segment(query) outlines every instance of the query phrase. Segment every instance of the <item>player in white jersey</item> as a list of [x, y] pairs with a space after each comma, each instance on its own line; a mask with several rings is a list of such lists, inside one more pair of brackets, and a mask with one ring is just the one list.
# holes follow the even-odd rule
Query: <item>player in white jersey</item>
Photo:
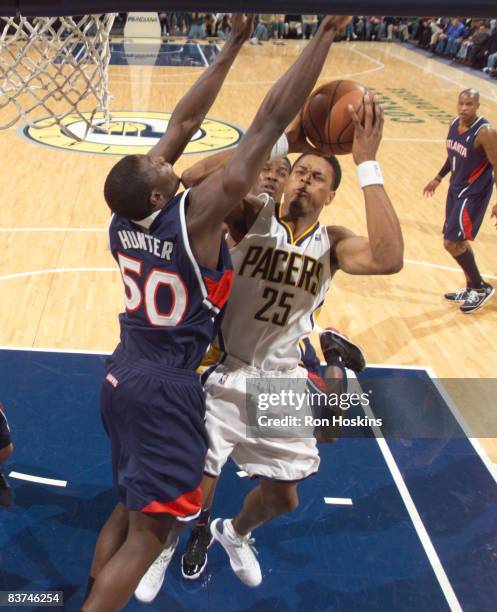
[[365, 200], [368, 237], [361, 237], [344, 228], [321, 226], [318, 221], [321, 211], [334, 197], [334, 168], [328, 159], [320, 155], [306, 153], [296, 160], [285, 189], [283, 206], [268, 201], [247, 212], [247, 206], [240, 207], [237, 228], [241, 227], [243, 218], [248, 221], [245, 235], [230, 232], [238, 243], [232, 250], [235, 277], [232, 296], [221, 329], [225, 357], [206, 381], [207, 407], [206, 422], [210, 441], [205, 473], [217, 478], [229, 455], [250, 476], [262, 477], [258, 486], [248, 494], [238, 515], [232, 520], [218, 519], [211, 524], [212, 536], [222, 544], [229, 556], [232, 568], [241, 580], [249, 586], [257, 586], [262, 580], [260, 567], [251, 547], [250, 531], [285, 512], [293, 511], [298, 505], [297, 482], [318, 471], [319, 457], [315, 438], [247, 437], [246, 392], [247, 378], [306, 378], [307, 374], [299, 365], [298, 341], [307, 336], [312, 328], [314, 311], [322, 304], [334, 273], [339, 269], [350, 274], [392, 274], [402, 268], [403, 244], [399, 222], [384, 188], [378, 164], [374, 160], [382, 137], [383, 113], [379, 104], [366, 95], [364, 127], [351, 108], [355, 129], [353, 154]]
[[[201, 518], [207, 520], [217, 478], [229, 456], [251, 477], [260, 477], [260, 484], [246, 496], [241, 512], [232, 520], [218, 519], [211, 524], [212, 536], [221, 543], [229, 555], [232, 568], [241, 580], [249, 586], [257, 586], [262, 580], [260, 567], [251, 547], [250, 531], [283, 513], [292, 511], [298, 506], [297, 483], [317, 471], [320, 461], [314, 437], [248, 437], [247, 432], [246, 393], [247, 379], [289, 379], [306, 382], [307, 372], [300, 365], [299, 342], [312, 330], [314, 313], [322, 303], [334, 273], [340, 269], [351, 274], [392, 274], [402, 268], [403, 242], [398, 219], [382, 184], [381, 170], [374, 160], [382, 136], [383, 114], [378, 102], [365, 96], [366, 119], [363, 127], [352, 110], [355, 132], [353, 153], [364, 192], [369, 237], [361, 237], [342, 227], [323, 227], [317, 222], [322, 209], [334, 199], [336, 184], [336, 166], [332, 160], [315, 153], [305, 153], [295, 163], [285, 188], [284, 205], [279, 205], [269, 198], [247, 198], [227, 222], [235, 245], [232, 252], [235, 275], [232, 296], [223, 320], [220, 347], [223, 352], [222, 360], [209, 374], [205, 383], [207, 398], [206, 423], [209, 435], [209, 446], [202, 489], [204, 511]], [[204, 567], [194, 575], [182, 575], [195, 579]]]

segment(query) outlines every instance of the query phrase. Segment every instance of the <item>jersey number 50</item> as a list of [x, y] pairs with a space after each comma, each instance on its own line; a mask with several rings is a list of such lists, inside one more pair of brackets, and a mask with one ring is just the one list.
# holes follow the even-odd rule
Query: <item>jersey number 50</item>
[[[137, 282], [129, 273], [133, 273], [140, 277], [142, 273], [142, 261], [118, 253], [118, 261], [124, 283], [126, 287], [125, 296], [126, 311], [133, 312], [139, 309], [144, 301], [145, 310], [149, 323], [154, 326], [169, 327], [178, 325], [182, 320], [186, 310], [188, 299], [187, 288], [177, 273], [165, 271], [160, 269], [151, 269], [144, 283], [143, 292]], [[172, 302], [169, 312], [165, 313], [160, 311], [157, 304], [157, 292], [162, 285], [169, 288], [172, 298]]]

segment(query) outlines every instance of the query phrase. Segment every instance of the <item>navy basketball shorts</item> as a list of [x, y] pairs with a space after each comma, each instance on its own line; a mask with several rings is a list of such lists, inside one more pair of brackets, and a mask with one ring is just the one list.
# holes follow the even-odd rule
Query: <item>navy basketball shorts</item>
[[12, 441], [11, 438], [9, 426], [5, 415], [0, 404], [0, 450], [5, 448], [10, 445]]
[[205, 395], [197, 373], [186, 370], [160, 367], [155, 363], [145, 360], [131, 360], [123, 356], [123, 351], [118, 348], [108, 361], [101, 393], [101, 413], [104, 426], [111, 441], [113, 477], [120, 500], [127, 509], [149, 513], [166, 513], [180, 520], [189, 520], [197, 516], [201, 508], [201, 483], [208, 443], [204, 420], [205, 414]]
[[446, 206], [446, 213], [443, 231], [443, 235], [446, 240], [457, 241], [474, 240], [479, 230], [484, 218], [486, 210], [492, 194], [492, 185], [489, 190], [476, 195], [473, 195], [457, 197], [450, 188], [447, 195]]

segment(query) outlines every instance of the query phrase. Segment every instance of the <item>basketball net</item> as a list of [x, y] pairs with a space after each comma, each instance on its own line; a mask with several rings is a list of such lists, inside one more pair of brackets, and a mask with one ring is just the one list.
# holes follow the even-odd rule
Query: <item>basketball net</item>
[[[0, 129], [10, 128], [20, 119], [27, 120], [27, 116], [37, 109], [41, 111], [36, 118], [47, 116], [41, 127], [49, 127], [58, 124], [64, 133], [77, 140], [84, 140], [99, 114], [99, 128], [107, 126], [110, 120], [108, 80], [108, 67], [110, 59], [109, 35], [116, 13], [73, 17], [40, 17], [28, 18], [21, 16], [0, 18]], [[69, 115], [71, 122], [82, 122], [85, 127], [83, 137], [78, 129], [78, 136], [62, 123]]]

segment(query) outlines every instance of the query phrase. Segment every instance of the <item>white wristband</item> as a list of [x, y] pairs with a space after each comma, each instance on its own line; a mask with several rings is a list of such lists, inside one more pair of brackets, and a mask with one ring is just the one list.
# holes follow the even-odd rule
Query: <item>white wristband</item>
[[357, 174], [359, 182], [361, 188], [371, 185], [381, 184], [382, 185], [384, 184], [384, 180], [379, 164], [375, 161], [371, 160], [362, 163], [357, 166]]
[[272, 160], [280, 157], [284, 157], [288, 154], [289, 146], [288, 140], [285, 134], [282, 134], [278, 139], [271, 151], [269, 159]]

